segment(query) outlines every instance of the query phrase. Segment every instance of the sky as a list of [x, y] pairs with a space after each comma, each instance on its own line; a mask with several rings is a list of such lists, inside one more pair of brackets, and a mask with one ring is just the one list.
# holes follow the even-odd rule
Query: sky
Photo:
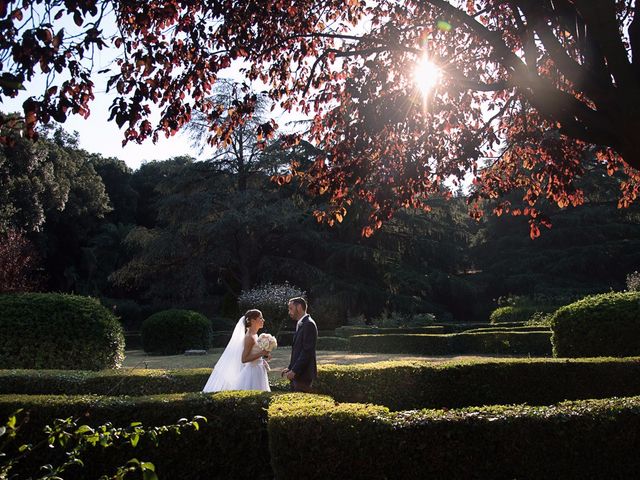
[[[108, 157], [116, 157], [125, 161], [130, 168], [136, 169], [145, 161], [162, 160], [180, 155], [189, 155], [202, 160], [210, 151], [199, 154], [199, 148], [193, 146], [187, 134], [179, 133], [167, 139], [163, 135], [155, 145], [150, 139], [141, 144], [129, 143], [123, 148], [124, 130], [120, 130], [115, 122], [108, 122], [109, 109], [115, 94], [105, 92], [107, 81], [110, 73], [100, 75], [93, 73], [92, 79], [95, 85], [94, 90], [95, 99], [90, 103], [91, 115], [86, 119], [78, 115], [70, 115], [62, 127], [69, 132], [78, 131], [80, 147], [92, 153], [98, 153]], [[0, 111], [7, 113], [17, 112], [22, 114], [22, 103], [30, 96], [39, 97], [44, 90], [46, 80], [44, 75], [38, 72], [31, 82], [25, 82], [25, 90], [15, 99], [4, 98], [0, 106]], [[93, 72], [112, 67], [114, 72], [118, 70], [114, 63], [117, 52], [113, 47], [95, 51]], [[68, 36], [78, 31], [70, 18], [64, 17], [55, 25], [64, 28]], [[103, 20], [103, 26], [107, 31], [115, 29], [115, 20], [112, 12], [108, 12]], [[64, 80], [63, 75], [57, 75], [54, 84], [58, 85]], [[231, 69], [230, 76], [235, 73]]]
[[[128, 166], [134, 170], [147, 161], [162, 160], [181, 155], [189, 155], [200, 160], [205, 159], [212, 155], [213, 151], [209, 146], [201, 152], [200, 146], [194, 146], [187, 133], [180, 132], [168, 138], [161, 134], [157, 143], [153, 143], [151, 139], [147, 139], [141, 144], [130, 142], [123, 148], [124, 130], [120, 130], [114, 121], [109, 121], [109, 108], [116, 95], [112, 92], [107, 93], [105, 89], [109, 73], [92, 77], [95, 84], [94, 91], [95, 98], [90, 104], [91, 115], [86, 119], [79, 115], [70, 115], [63, 125], [52, 121], [54, 125], [60, 125], [68, 132], [78, 131], [80, 147], [92, 153], [98, 153], [106, 157], [116, 157], [125, 161]], [[0, 106], [0, 110], [6, 113], [18, 112], [22, 115], [22, 103], [30, 96], [39, 96], [44, 90], [44, 76], [37, 76], [30, 82], [25, 83], [25, 90], [17, 97], [13, 99], [6, 98]], [[276, 122], [286, 129], [286, 122], [303, 119], [302, 114], [286, 114], [277, 106], [273, 115]], [[242, 65], [238, 62], [228, 69], [221, 71], [220, 77], [238, 80], [242, 77], [239, 72]], [[108, 67], [111, 61], [108, 51], [103, 58], [97, 55], [95, 71]], [[151, 106], [156, 118], [159, 118], [158, 110]], [[257, 85], [257, 89], [264, 88], [264, 85]]]
[[[78, 115], [70, 115], [62, 127], [69, 132], [78, 131], [80, 147], [92, 153], [99, 153], [107, 157], [116, 157], [125, 161], [130, 168], [137, 169], [143, 162], [155, 160], [163, 160], [180, 155], [190, 155], [196, 158], [201, 158], [198, 148], [193, 147], [187, 134], [179, 133], [167, 139], [162, 135], [157, 143], [153, 144], [150, 139], [141, 144], [129, 143], [122, 148], [122, 140], [124, 136], [124, 131], [119, 129], [115, 122], [108, 122], [109, 107], [113, 98], [112, 94], [105, 93], [106, 80], [95, 79], [96, 85], [95, 100], [90, 104], [91, 112], [90, 116], [86, 119]], [[25, 85], [25, 89], [20, 96], [14, 99], [5, 99], [0, 108], [4, 112], [22, 112], [22, 102], [31, 95], [38, 96], [42, 90], [42, 79], [38, 78]]]

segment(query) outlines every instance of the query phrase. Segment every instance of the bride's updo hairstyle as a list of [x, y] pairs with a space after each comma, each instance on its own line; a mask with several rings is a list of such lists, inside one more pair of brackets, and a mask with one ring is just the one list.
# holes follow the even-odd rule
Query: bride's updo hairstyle
[[244, 315], [244, 321], [245, 329], [249, 328], [251, 324], [251, 320], [262, 316], [262, 312], [260, 310], [256, 309], [249, 309]]

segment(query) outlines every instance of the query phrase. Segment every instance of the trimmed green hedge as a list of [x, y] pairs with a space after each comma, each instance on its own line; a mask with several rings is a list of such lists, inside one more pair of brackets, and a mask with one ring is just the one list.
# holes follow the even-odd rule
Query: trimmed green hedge
[[276, 337], [278, 344], [278, 346], [282, 347], [283, 346], [291, 346], [293, 342], [293, 338], [295, 334], [295, 332], [293, 331], [289, 331], [283, 330], [278, 333]]
[[[566, 402], [552, 407], [500, 406], [462, 409], [391, 412], [382, 406], [337, 403], [330, 397], [301, 394], [278, 395], [265, 392], [226, 392], [217, 394], [191, 394], [136, 397], [0, 396], [0, 417], [6, 417], [20, 407], [29, 411], [29, 421], [21, 430], [19, 444], [41, 438], [39, 432], [52, 418], [79, 417], [93, 426], [110, 421], [117, 427], [139, 421], [148, 426], [172, 423], [179, 419], [202, 415], [209, 420], [197, 431], [187, 431], [178, 437], [170, 434], [160, 437], [160, 445], [156, 448], [142, 439], [136, 447], [90, 451], [84, 456], [85, 466], [70, 468], [68, 478], [96, 478], [133, 457], [155, 463], [160, 478], [184, 479], [223, 478], [333, 479], [478, 478], [577, 478], [635, 478], [640, 462], [637, 451], [640, 446], [640, 397]], [[31, 467], [58, 459], [54, 450], [44, 449], [32, 460]]]
[[[20, 407], [29, 412], [29, 421], [20, 431], [18, 445], [42, 438], [41, 429], [54, 418], [81, 417], [83, 422], [95, 427], [109, 421], [115, 426], [127, 426], [134, 421], [141, 421], [146, 427], [174, 423], [179, 419], [201, 415], [209, 419], [206, 423], [200, 422], [200, 431], [185, 431], [179, 436], [168, 434], [160, 437], [157, 449], [149, 440], [141, 439], [136, 447], [97, 449], [82, 457], [85, 467], [72, 467], [64, 478], [96, 478], [105, 473], [112, 474], [116, 466], [123, 464], [130, 458], [154, 462], [158, 475], [164, 479], [209, 479], [246, 478], [265, 479], [274, 477], [270, 467], [267, 430], [267, 408], [273, 394], [266, 392], [225, 392], [216, 394], [180, 394], [144, 397], [44, 396], [0, 395], [0, 418], [6, 418]], [[44, 464], [56, 459], [56, 451], [44, 448], [24, 467]]]
[[552, 339], [554, 355], [560, 357], [619, 356], [631, 356], [640, 354], [640, 292], [612, 292], [587, 297], [558, 309], [553, 316], [551, 322], [553, 334]]
[[[440, 324], [441, 327], [444, 328], [444, 333], [457, 333], [466, 332], [474, 329], [483, 328], [489, 328], [495, 326], [487, 322], [467, 322], [465, 323], [456, 323]], [[510, 328], [522, 326], [526, 326], [526, 322], [522, 321], [516, 321], [512, 322], [501, 322], [498, 327], [505, 328]]]
[[447, 323], [422, 327], [401, 327], [387, 328], [371, 326], [344, 326], [335, 329], [335, 336], [346, 337], [350, 337], [355, 335], [372, 334], [438, 334], [459, 333], [481, 328], [489, 328], [493, 327], [500, 328], [512, 328], [526, 326], [524, 321], [518, 322], [507, 322], [501, 323], [498, 327], [485, 322]]
[[335, 337], [335, 329], [330, 329], [332, 330], [318, 330], [318, 336], [321, 337]]
[[211, 337], [212, 333], [210, 321], [203, 315], [197, 312], [187, 310], [172, 309], [154, 313], [144, 321], [141, 332], [144, 352], [169, 355], [181, 354], [190, 349], [208, 349], [211, 343]]
[[555, 305], [551, 304], [549, 305], [514, 306], [510, 305], [498, 308], [492, 311], [489, 318], [491, 324], [499, 324], [511, 322], [527, 322], [535, 312], [551, 313], [562, 305]]
[[187, 392], [198, 392], [202, 390], [211, 372], [210, 368], [166, 370], [152, 369], [118, 370], [108, 370], [96, 372], [84, 371], [56, 370], [0, 370], [0, 394], [33, 394], [70, 395], [89, 394], [113, 396], [120, 395], [138, 396]]
[[314, 384], [315, 391], [333, 396], [337, 401], [382, 404], [394, 410], [425, 408], [453, 408], [480, 405], [522, 403], [537, 405], [553, 404], [559, 401], [620, 396], [640, 395], [640, 358], [626, 359], [605, 358], [569, 360], [551, 359], [513, 359], [454, 362], [386, 362], [357, 365], [320, 365], [318, 378]]
[[417, 479], [421, 478], [476, 479], [516, 478], [521, 479], [559, 478], [570, 479], [635, 478], [640, 467], [640, 434], [640, 397], [570, 402], [548, 407], [501, 406], [442, 411], [428, 410], [391, 413], [383, 407], [358, 404], [337, 404], [328, 400], [316, 400], [301, 396], [284, 395], [274, 399], [269, 409], [269, 432], [272, 467], [278, 480], [297, 479]]
[[333, 337], [318, 337], [317, 341], [316, 350], [339, 351], [349, 351], [349, 338]]
[[354, 352], [389, 353], [400, 353], [430, 355], [483, 354], [496, 354], [546, 356], [551, 355], [550, 332], [540, 331], [542, 332], [502, 332], [468, 333], [434, 335], [424, 334], [402, 335], [395, 334], [379, 335], [357, 335], [350, 338], [350, 350]]
[[[458, 362], [387, 362], [348, 366], [319, 365], [319, 376], [314, 385], [317, 392], [334, 396], [338, 401], [381, 404], [394, 410], [422, 408], [451, 408], [475, 405], [516, 403], [549, 404], [568, 399], [602, 398], [614, 396], [640, 395], [640, 358], [618, 359], [605, 358], [572, 360], [548, 359], [524, 359], [482, 360]], [[207, 368], [169, 371], [163, 370], [103, 371], [104, 372], [12, 370], [0, 371], [0, 394], [75, 394], [126, 395], [136, 396], [185, 392], [200, 392], [211, 371]]]
[[93, 298], [74, 295], [47, 293], [0, 294], [0, 368], [44, 368], [96, 370], [119, 367], [124, 359], [124, 339], [122, 327], [114, 314]]
[[465, 333], [476, 333], [499, 332], [529, 332], [534, 331], [538, 332], [543, 331], [551, 331], [550, 327], [535, 325], [523, 325], [525, 326], [509, 327], [499, 326], [495, 326], [466, 330]]
[[370, 334], [422, 334], [431, 333], [436, 334], [445, 332], [445, 328], [441, 326], [409, 327], [387, 327], [365, 326], [343, 326], [335, 329], [335, 335], [339, 337], [345, 337], [347, 338], [355, 335]]

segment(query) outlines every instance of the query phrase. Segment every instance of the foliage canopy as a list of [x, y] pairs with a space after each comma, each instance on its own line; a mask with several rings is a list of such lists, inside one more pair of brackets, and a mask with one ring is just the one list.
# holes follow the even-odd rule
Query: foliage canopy
[[[309, 170], [293, 163], [281, 182], [301, 175], [313, 192], [327, 196], [329, 203], [315, 214], [330, 223], [341, 221], [354, 199], [364, 199], [371, 206], [367, 236], [401, 207], [430, 208], [424, 200], [447, 189], [443, 182], [453, 177], [459, 181], [470, 171], [475, 176], [475, 208], [483, 198], [495, 198], [518, 187], [525, 190], [517, 205], [501, 204], [495, 209], [529, 216], [533, 238], [548, 221], [535, 206], [541, 197], [563, 206], [582, 204], [584, 194], [574, 181], [584, 173], [585, 162], [595, 158], [609, 169], [625, 171], [620, 206], [626, 205], [638, 196], [640, 155], [636, 134], [640, 125], [640, 16], [632, 0], [511, 0], [412, 0], [406, 1], [266, 0], [137, 1], [92, 0], [56, 1], [28, 0], [21, 2], [0, 1], [1, 97], [15, 97], [24, 83], [40, 73], [48, 75], [46, 90], [25, 100], [23, 126], [30, 135], [39, 123], [64, 122], [70, 113], [88, 116], [95, 89], [92, 58], [96, 49], [111, 48], [118, 53], [106, 87], [118, 93], [110, 109], [111, 119], [124, 129], [124, 142], [174, 134], [197, 115], [208, 124], [211, 144], [229, 145], [234, 129], [241, 127], [259, 104], [257, 95], [249, 90], [249, 82], [262, 81], [268, 97], [284, 109], [312, 116], [308, 131], [285, 137], [291, 145], [305, 138], [323, 149]], [[245, 89], [227, 108], [209, 100], [221, 72], [237, 60], [242, 60]], [[428, 97], [420, 96], [413, 70], [425, 55], [441, 67], [442, 78]], [[273, 119], [256, 125], [256, 135], [263, 140], [277, 132]], [[152, 120], [152, 105], [160, 108], [159, 120]]]

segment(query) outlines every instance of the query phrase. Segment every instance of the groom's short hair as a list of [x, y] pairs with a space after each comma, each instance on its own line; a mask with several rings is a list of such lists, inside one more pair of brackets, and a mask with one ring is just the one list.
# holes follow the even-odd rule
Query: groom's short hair
[[292, 303], [295, 304], [300, 305], [303, 309], [305, 312], [307, 309], [307, 301], [302, 297], [293, 297], [295, 298], [291, 298], [288, 303]]

